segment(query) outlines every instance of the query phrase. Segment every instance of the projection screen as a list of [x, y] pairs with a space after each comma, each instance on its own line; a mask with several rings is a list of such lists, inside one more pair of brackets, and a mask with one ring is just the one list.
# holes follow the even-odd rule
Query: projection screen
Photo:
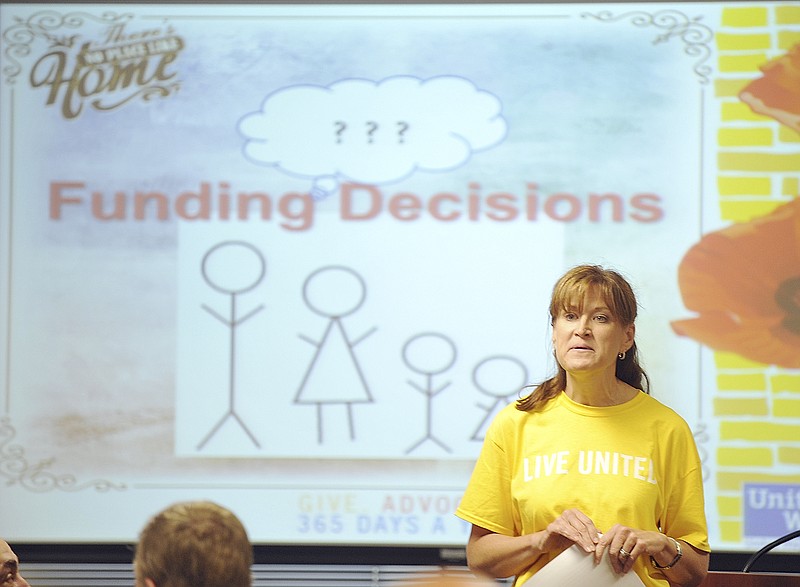
[[469, 529], [453, 515], [492, 416], [554, 370], [547, 309], [553, 281], [570, 265], [596, 262], [627, 275], [641, 300], [636, 336], [654, 395], [689, 421], [702, 456], [711, 544], [715, 550], [746, 551], [800, 527], [800, 9], [794, 2], [359, 4], [0, 4], [0, 406], [0, 505], [4, 539], [32, 543], [131, 542], [149, 515], [175, 500], [212, 498], [239, 513], [256, 543], [270, 544], [463, 546]]

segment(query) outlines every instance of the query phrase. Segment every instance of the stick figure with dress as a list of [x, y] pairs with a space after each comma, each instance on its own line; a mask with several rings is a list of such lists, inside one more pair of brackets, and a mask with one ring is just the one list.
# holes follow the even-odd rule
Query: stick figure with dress
[[355, 440], [355, 427], [353, 413], [353, 404], [373, 403], [373, 398], [354, 348], [378, 328], [374, 327], [356, 338], [351, 338], [345, 330], [343, 318], [351, 315], [363, 305], [366, 297], [366, 286], [361, 276], [350, 268], [342, 266], [327, 266], [318, 269], [308, 276], [303, 287], [303, 299], [311, 311], [327, 319], [327, 325], [319, 341], [300, 333], [300, 338], [313, 345], [316, 349], [294, 399], [294, 403], [315, 405], [317, 409], [317, 439], [319, 444], [323, 444], [323, 410], [324, 406], [343, 405], [346, 410], [347, 424], [350, 441]]

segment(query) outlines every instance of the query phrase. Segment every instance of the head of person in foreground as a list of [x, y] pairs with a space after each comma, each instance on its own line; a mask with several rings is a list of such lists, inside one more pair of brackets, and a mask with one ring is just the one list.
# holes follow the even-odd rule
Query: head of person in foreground
[[250, 587], [252, 583], [251, 567], [253, 563], [252, 546], [242, 522], [229, 510], [215, 503], [206, 501], [194, 501], [173, 504], [152, 517], [141, 531], [134, 559], [134, 569], [137, 587]]

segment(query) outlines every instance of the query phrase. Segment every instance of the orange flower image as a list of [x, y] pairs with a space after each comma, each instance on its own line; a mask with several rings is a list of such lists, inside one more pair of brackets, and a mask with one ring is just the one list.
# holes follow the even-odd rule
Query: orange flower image
[[771, 61], [760, 67], [763, 76], [749, 83], [739, 94], [739, 98], [748, 105], [755, 113], [771, 117], [782, 124], [800, 132], [800, 42], [791, 48], [788, 53]]
[[738, 224], [706, 235], [686, 253], [679, 266], [678, 281], [684, 304], [690, 310], [698, 313], [698, 317], [671, 322], [676, 334], [687, 336], [715, 350], [728, 351], [757, 362], [789, 368], [800, 368], [800, 196], [767, 215], [746, 223]]

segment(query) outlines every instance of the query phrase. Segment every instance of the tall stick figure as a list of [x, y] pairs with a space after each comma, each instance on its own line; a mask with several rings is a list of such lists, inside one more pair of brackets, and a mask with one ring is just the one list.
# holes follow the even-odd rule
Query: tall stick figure
[[229, 418], [235, 420], [248, 436], [255, 446], [260, 449], [260, 444], [236, 411], [236, 328], [241, 324], [263, 309], [263, 304], [254, 308], [242, 316], [238, 316], [237, 296], [252, 290], [262, 281], [266, 272], [266, 261], [257, 248], [248, 243], [240, 241], [226, 241], [213, 246], [203, 257], [201, 268], [203, 277], [210, 287], [230, 297], [230, 306], [226, 317], [204, 304], [200, 306], [229, 329], [228, 409], [221, 418], [197, 446], [197, 450], [201, 450], [205, 445], [220, 429]]
[[423, 333], [413, 337], [407, 341], [403, 348], [402, 355], [405, 363], [412, 370], [425, 376], [425, 384], [423, 388], [413, 381], [408, 380], [409, 384], [424, 395], [426, 399], [426, 433], [419, 441], [406, 450], [407, 455], [427, 441], [432, 441], [448, 452], [452, 452], [449, 447], [433, 435], [432, 428], [432, 404], [433, 398], [449, 386], [451, 382], [446, 383], [437, 388], [433, 387], [433, 376], [444, 372], [454, 364], [456, 357], [456, 348], [453, 342], [445, 336], [437, 333]]
[[346, 406], [350, 440], [356, 440], [352, 406], [356, 403], [372, 403], [373, 398], [353, 348], [376, 330], [375, 326], [357, 338], [351, 340], [344, 328], [342, 318], [353, 313], [361, 307], [366, 297], [366, 286], [360, 275], [348, 267], [336, 266], [327, 266], [314, 271], [306, 280], [303, 287], [304, 301], [313, 312], [328, 319], [327, 326], [319, 342], [301, 334], [300, 338], [315, 346], [316, 350], [293, 401], [298, 404], [313, 404], [317, 406], [318, 443], [323, 443], [323, 406], [339, 404]]

